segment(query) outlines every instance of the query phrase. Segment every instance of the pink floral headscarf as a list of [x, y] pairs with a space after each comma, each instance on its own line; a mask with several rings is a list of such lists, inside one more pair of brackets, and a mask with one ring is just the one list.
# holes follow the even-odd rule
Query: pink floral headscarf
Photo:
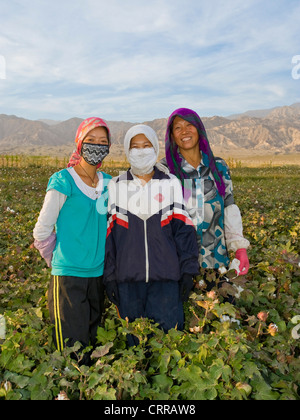
[[[81, 155], [82, 142], [89, 132], [95, 128], [99, 127], [103, 127], [107, 129], [108, 134], [109, 146], [111, 145], [111, 136], [110, 131], [107, 125], [103, 119], [96, 117], [92, 117], [84, 120], [80, 125], [77, 130], [75, 140], [77, 147], [72, 154], [69, 161], [67, 167], [73, 167], [79, 164], [82, 158]], [[98, 169], [101, 165], [101, 162], [97, 167]]]

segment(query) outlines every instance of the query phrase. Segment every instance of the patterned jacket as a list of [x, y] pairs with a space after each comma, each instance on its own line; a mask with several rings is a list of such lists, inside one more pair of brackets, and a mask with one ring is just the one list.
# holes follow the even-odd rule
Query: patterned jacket
[[[185, 190], [184, 202], [187, 209], [196, 229], [199, 252], [199, 263], [202, 268], [218, 268], [223, 266], [228, 267], [230, 262], [228, 251], [230, 250], [235, 251], [240, 248], [248, 248], [250, 244], [248, 240], [243, 237], [243, 231], [241, 214], [239, 209], [234, 200], [232, 182], [229, 169], [225, 161], [220, 158], [215, 158], [216, 166], [223, 179], [226, 188], [225, 197], [221, 196], [218, 190], [210, 168], [204, 164], [203, 159], [197, 169], [191, 165], [180, 155], [182, 164], [182, 168], [188, 175], [189, 179], [185, 180], [184, 190]], [[161, 163], [166, 166], [166, 160], [162, 159]]]

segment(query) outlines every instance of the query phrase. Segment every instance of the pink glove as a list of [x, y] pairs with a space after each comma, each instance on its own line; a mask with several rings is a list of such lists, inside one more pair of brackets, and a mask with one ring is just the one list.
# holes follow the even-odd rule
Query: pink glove
[[236, 274], [240, 275], [245, 275], [248, 273], [249, 267], [249, 262], [247, 254], [247, 250], [243, 248], [239, 249], [238, 249], [235, 254], [235, 258], [239, 260], [240, 261], [239, 268], [239, 273]]
[[42, 258], [44, 258], [49, 268], [50, 267], [51, 267], [52, 256], [56, 243], [56, 234], [53, 232], [47, 240], [39, 241], [35, 240], [34, 243], [34, 247], [39, 250], [40, 254], [41, 254]]

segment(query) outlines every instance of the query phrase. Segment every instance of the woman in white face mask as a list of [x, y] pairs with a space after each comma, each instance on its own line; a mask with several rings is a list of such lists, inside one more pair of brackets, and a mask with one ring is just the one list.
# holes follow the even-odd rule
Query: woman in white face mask
[[[117, 305], [121, 318], [127, 318], [131, 322], [140, 317], [148, 318], [159, 324], [166, 332], [172, 328], [183, 329], [184, 318], [183, 313], [183, 301], [187, 299], [193, 284], [193, 276], [198, 273], [198, 256], [196, 232], [184, 205], [181, 184], [175, 176], [161, 171], [155, 166], [159, 152], [159, 143], [156, 134], [148, 125], [138, 125], [131, 128], [127, 133], [124, 140], [124, 149], [131, 168], [124, 174], [111, 180], [108, 186], [109, 195], [108, 208], [108, 229], [106, 242], [104, 282], [109, 299]], [[139, 341], [131, 335], [128, 339], [130, 345], [135, 345]]]
[[127, 133], [124, 140], [124, 147], [127, 158], [131, 166], [131, 173], [147, 182], [154, 176], [154, 167], [158, 157], [159, 147], [158, 139], [155, 132], [149, 126], [143, 125], [138, 125], [131, 128]]

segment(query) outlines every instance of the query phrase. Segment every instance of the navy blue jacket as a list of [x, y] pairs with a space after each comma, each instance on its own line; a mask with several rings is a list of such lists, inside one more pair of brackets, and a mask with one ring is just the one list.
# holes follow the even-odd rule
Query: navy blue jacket
[[173, 174], [166, 174], [155, 168], [155, 175], [144, 187], [138, 178], [132, 175], [130, 170], [118, 177], [112, 179], [108, 186], [109, 197], [108, 204], [108, 226], [106, 242], [104, 277], [104, 284], [114, 280], [118, 282], [153, 281], [164, 281], [168, 280], [179, 281], [184, 273], [196, 275], [199, 271], [197, 238], [194, 226], [185, 208], [182, 193], [182, 188], [178, 179]]

